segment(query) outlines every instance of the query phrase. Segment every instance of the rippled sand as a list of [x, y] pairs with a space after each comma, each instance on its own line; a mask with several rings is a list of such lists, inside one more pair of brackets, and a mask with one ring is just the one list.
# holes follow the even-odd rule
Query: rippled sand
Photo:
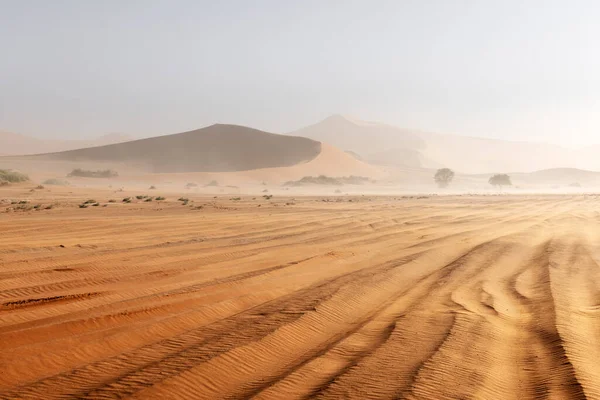
[[[194, 199], [195, 210], [178, 202], [117, 204], [79, 209], [75, 193], [50, 210], [0, 213], [0, 398], [121, 398], [192, 399], [248, 398], [515, 399], [600, 399], [600, 196], [577, 196], [388, 198], [358, 197], [324, 203], [321, 198], [285, 199]], [[103, 205], [111, 196], [95, 193]]]

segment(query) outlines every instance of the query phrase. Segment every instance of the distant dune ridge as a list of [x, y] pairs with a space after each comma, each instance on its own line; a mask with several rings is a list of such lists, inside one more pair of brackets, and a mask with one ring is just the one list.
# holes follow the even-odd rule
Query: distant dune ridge
[[357, 120], [341, 115], [333, 115], [320, 122], [292, 132], [290, 134], [309, 138], [332, 144], [341, 149], [352, 153], [361, 159], [371, 163], [394, 166], [421, 167], [426, 163], [422, 151], [426, 148], [426, 143], [416, 132], [402, 129], [388, 125]]
[[86, 162], [105, 162], [126, 163], [146, 167], [150, 172], [161, 173], [186, 172], [225, 172], [251, 170], [260, 168], [285, 167], [312, 160], [320, 154], [321, 143], [307, 138], [279, 135], [237, 125], [216, 124], [206, 128], [175, 134], [115, 144], [36, 156], [40, 159]]
[[[593, 146], [578, 150], [542, 143], [509, 141], [433, 133], [400, 128], [376, 122], [366, 122], [340, 115], [333, 115], [320, 122], [284, 135], [276, 134], [238, 125], [220, 124], [182, 133], [130, 141], [127, 135], [116, 134], [106, 135], [96, 140], [45, 141], [11, 133], [0, 133], [0, 155], [31, 154], [10, 159], [3, 157], [0, 161], [0, 166], [31, 171], [51, 168], [66, 173], [75, 168], [116, 168], [127, 170], [132, 167], [139, 173], [218, 173], [245, 172], [237, 176], [251, 176], [255, 179], [273, 179], [294, 180], [309, 175], [323, 175], [336, 176], [357, 175], [379, 178], [385, 175], [394, 181], [410, 184], [430, 183], [432, 171], [442, 167], [452, 168], [457, 174], [456, 184], [489, 179], [485, 175], [496, 173], [512, 173], [517, 183], [572, 184], [578, 183], [597, 184], [598, 180], [594, 171], [600, 170], [600, 160], [596, 156], [598, 148]], [[527, 174], [550, 169], [545, 173]]]
[[576, 168], [594, 170], [600, 170], [600, 161], [597, 156], [597, 147], [591, 147], [579, 150], [570, 149], [557, 145], [543, 143], [511, 141], [426, 132], [401, 128], [381, 123], [362, 121], [340, 115], [333, 115], [318, 123], [289, 133], [330, 143], [343, 150], [353, 152], [368, 162], [374, 164], [401, 167], [420, 168], [432, 168], [449, 167], [466, 174], [520, 171], [525, 172], [554, 168]]

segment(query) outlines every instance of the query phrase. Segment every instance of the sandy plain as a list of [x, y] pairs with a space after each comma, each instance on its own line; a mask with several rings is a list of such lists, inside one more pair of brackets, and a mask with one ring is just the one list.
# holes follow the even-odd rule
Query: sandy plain
[[[19, 210], [8, 202], [0, 206], [0, 399], [134, 398], [210, 399], [233, 398], [280, 399], [324, 398], [443, 399], [600, 399], [600, 197], [594, 195], [534, 196], [342, 196], [296, 197], [241, 195], [241, 201], [225, 196], [191, 196], [187, 206], [170, 193], [165, 201], [123, 203], [120, 199], [137, 193], [115, 193], [105, 190], [52, 188], [30, 192], [28, 187], [17, 185], [0, 191], [0, 198], [17, 199], [27, 196], [30, 205], [41, 204], [40, 210]], [[78, 208], [84, 200], [93, 198], [101, 205]]]

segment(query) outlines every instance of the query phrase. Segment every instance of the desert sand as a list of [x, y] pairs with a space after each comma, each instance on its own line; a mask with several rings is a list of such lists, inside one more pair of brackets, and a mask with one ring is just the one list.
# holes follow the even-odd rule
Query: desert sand
[[[121, 198], [137, 193], [58, 187], [33, 191], [25, 184], [2, 188], [0, 199], [28, 199], [30, 205], [41, 204], [39, 210], [23, 210], [4, 202], [0, 208], [0, 399], [40, 399], [91, 398], [188, 399], [249, 398], [264, 399], [337, 398], [426, 399], [600, 399], [600, 296], [599, 239], [600, 197], [593, 195], [549, 196], [477, 196], [391, 197], [361, 196], [274, 198], [244, 196], [239, 201], [225, 196], [192, 197], [186, 206], [173, 195], [162, 201], [122, 203]], [[100, 203], [98, 207], [78, 208], [88, 198]]]

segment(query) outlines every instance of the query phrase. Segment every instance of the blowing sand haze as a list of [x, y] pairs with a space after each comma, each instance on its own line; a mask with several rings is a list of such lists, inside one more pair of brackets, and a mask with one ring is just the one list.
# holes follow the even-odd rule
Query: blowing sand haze
[[394, 400], [600, 400], [600, 51], [600, 2], [591, 0], [417, 1], [378, 0], [312, 1], [300, 0], [0, 1], [0, 400], [140, 399], [173, 400], [311, 399]]

